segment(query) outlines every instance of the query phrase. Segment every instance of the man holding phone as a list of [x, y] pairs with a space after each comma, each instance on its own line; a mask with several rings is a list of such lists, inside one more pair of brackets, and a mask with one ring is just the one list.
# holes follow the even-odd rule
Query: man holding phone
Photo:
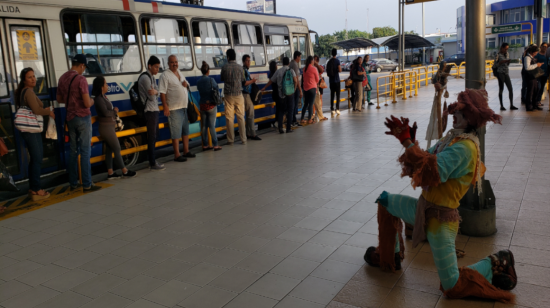
[[504, 85], [505, 83], [509, 93], [510, 106], [510, 110], [517, 110], [518, 108], [513, 105], [513, 89], [510, 78], [509, 73], [510, 57], [508, 51], [509, 47], [509, 43], [503, 43], [495, 60], [494, 66], [496, 69], [499, 87], [499, 92], [500, 110], [505, 111], [506, 109], [503, 105], [502, 93], [503, 93]]

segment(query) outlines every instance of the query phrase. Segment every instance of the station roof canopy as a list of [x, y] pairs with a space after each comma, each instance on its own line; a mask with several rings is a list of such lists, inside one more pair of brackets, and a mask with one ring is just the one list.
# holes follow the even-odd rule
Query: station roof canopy
[[[414, 49], [426, 47], [431, 47], [436, 46], [426, 39], [418, 35], [405, 34], [405, 49]], [[383, 46], [387, 46], [390, 50], [397, 50], [399, 42], [398, 35], [390, 37], [379, 45]]]
[[335, 45], [347, 50], [356, 49], [358, 49], [370, 47], [378, 47], [379, 45], [373, 41], [369, 39], [363, 38], [353, 38], [355, 39], [350, 39], [342, 41], [332, 43], [330, 44]]

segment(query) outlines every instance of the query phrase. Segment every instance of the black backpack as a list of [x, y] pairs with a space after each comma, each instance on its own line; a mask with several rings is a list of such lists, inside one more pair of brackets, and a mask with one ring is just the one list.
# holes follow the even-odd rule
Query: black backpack
[[332, 58], [327, 62], [326, 67], [327, 76], [329, 77], [333, 77], [334, 75], [334, 71], [333, 67], [334, 63], [334, 58]]
[[[138, 117], [142, 119], [144, 118], [145, 107], [146, 105], [146, 100], [144, 100], [140, 97], [139, 92], [139, 82], [140, 78], [144, 75], [147, 75], [151, 77], [147, 72], [142, 72], [144, 73], [140, 74], [137, 80], [130, 89], [129, 93], [130, 95], [130, 100], [132, 107], [136, 112]], [[154, 82], [153, 78], [151, 78], [151, 81]]]

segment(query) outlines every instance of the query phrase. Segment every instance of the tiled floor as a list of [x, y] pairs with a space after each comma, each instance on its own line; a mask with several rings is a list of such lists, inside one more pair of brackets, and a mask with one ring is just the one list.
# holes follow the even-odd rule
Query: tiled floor
[[[513, 307], [474, 299], [449, 301], [442, 297], [428, 244], [413, 250], [408, 240], [404, 270], [390, 274], [365, 266], [362, 257], [366, 247], [377, 244], [376, 197], [384, 190], [416, 196], [420, 193], [410, 187], [408, 179], [400, 179], [396, 158], [402, 150], [397, 142], [384, 134], [383, 119], [391, 114], [406, 116], [419, 122], [419, 137], [424, 135], [432, 100], [432, 89], [422, 88], [418, 97], [377, 110], [373, 108], [360, 114], [342, 114], [339, 118], [300, 129], [291, 135], [266, 134], [263, 141], [225, 147], [221, 152], [207, 152], [186, 163], [168, 163], [165, 172], [140, 171], [138, 178], [118, 181], [113, 187], [0, 222], [0, 306], [5, 308], [48, 307], [62, 308], [85, 307], [115, 308], [128, 307], [242, 308], [401, 307]], [[546, 103], [545, 112], [505, 111], [503, 126], [489, 126], [487, 136], [487, 177], [493, 185], [497, 199], [498, 234], [485, 238], [457, 237], [457, 246], [467, 252], [460, 265], [470, 264], [496, 250], [509, 247], [515, 252], [519, 282], [516, 290], [518, 307], [550, 307], [550, 269], [546, 256], [550, 251], [550, 119]], [[498, 110], [495, 80], [488, 84], [492, 108]], [[451, 99], [463, 86], [463, 80], [451, 80]], [[520, 80], [513, 80], [518, 94]], [[352, 287], [338, 294], [346, 284]]]

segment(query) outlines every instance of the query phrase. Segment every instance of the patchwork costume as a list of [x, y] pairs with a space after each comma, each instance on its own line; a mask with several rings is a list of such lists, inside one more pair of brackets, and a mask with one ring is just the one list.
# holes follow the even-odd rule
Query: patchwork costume
[[[479, 141], [473, 129], [453, 129], [443, 138], [428, 150], [422, 150], [414, 140], [416, 132], [416, 124], [410, 129], [408, 119], [391, 117], [386, 124], [392, 130], [387, 133], [395, 136], [403, 143], [409, 138], [412, 142], [398, 160], [402, 167], [402, 176], [410, 176], [413, 188], [422, 187], [422, 192], [419, 198], [383, 192], [376, 201], [378, 205], [379, 247], [370, 247], [365, 254], [365, 261], [371, 265], [380, 267], [384, 270], [394, 271], [401, 269], [401, 262], [404, 257], [404, 248], [402, 236], [403, 222], [414, 226], [412, 238], [414, 247], [424, 240], [428, 240], [441, 283], [441, 289], [448, 298], [462, 298], [468, 296], [474, 296], [508, 302], [514, 301], [514, 295], [506, 291], [514, 288], [517, 281], [514, 265], [513, 254], [507, 250], [491, 255], [468, 267], [458, 268], [455, 241], [458, 232], [460, 217], [457, 209], [461, 200], [471, 185], [477, 185], [478, 191], [481, 191], [481, 181], [485, 168], [480, 159]], [[461, 112], [468, 123], [468, 128], [478, 128], [485, 125], [487, 121], [500, 123], [501, 117], [488, 108], [487, 93], [483, 90], [467, 90], [459, 94], [458, 102], [449, 106], [449, 113]]]

